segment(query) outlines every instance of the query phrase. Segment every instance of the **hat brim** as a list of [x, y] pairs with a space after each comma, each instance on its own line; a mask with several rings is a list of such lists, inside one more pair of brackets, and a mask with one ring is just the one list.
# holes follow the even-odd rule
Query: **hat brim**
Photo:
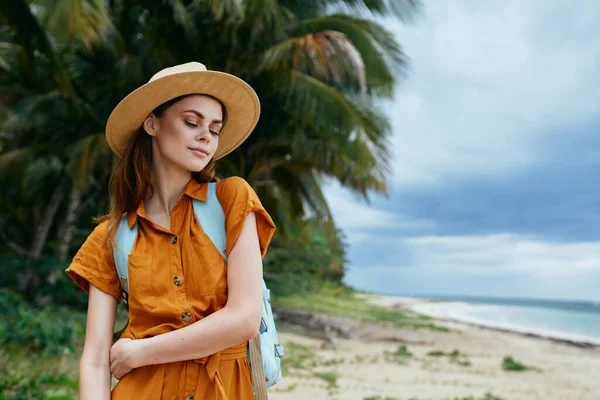
[[230, 74], [216, 71], [190, 71], [167, 76], [151, 81], [132, 92], [117, 105], [109, 117], [106, 128], [106, 137], [108, 145], [118, 157], [122, 157], [125, 151], [138, 132], [147, 116], [158, 106], [177, 97], [192, 94], [204, 94], [212, 96], [220, 100], [227, 109], [227, 121], [220, 133], [219, 140], [219, 145], [213, 157], [215, 160], [221, 158], [235, 150], [252, 132], [258, 121], [260, 113], [260, 105], [258, 97], [253, 89], [244, 81]]

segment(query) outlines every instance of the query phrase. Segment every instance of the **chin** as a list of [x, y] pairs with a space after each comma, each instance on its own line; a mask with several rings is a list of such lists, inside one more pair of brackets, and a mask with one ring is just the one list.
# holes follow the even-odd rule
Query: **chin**
[[192, 162], [187, 165], [186, 164], [186, 169], [193, 173], [199, 172], [201, 171], [207, 166], [208, 162], [199, 162], [195, 161], [197, 162]]

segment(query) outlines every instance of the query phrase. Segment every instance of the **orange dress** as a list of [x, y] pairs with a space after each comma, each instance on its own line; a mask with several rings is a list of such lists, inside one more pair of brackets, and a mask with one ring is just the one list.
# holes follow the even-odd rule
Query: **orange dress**
[[[123, 334], [124, 338], [139, 339], [162, 334], [191, 324], [224, 307], [227, 301], [227, 264], [197, 221], [193, 210], [192, 199], [206, 201], [208, 184], [199, 184], [192, 178], [171, 213], [171, 230], [166, 230], [147, 219], [143, 203], [136, 211], [128, 214], [129, 225], [138, 224], [138, 235], [129, 258], [129, 325]], [[142, 399], [147, 400], [170, 399], [223, 399], [236, 400], [253, 399], [251, 370], [247, 357], [246, 342], [201, 359], [147, 366], [135, 369], [123, 377], [113, 389], [111, 398], [119, 400]], [[224, 212], [227, 238], [226, 255], [231, 251], [240, 233], [246, 216], [252, 211], [256, 213], [258, 234], [262, 255], [264, 256], [275, 229], [273, 221], [264, 209], [252, 188], [242, 178], [234, 177], [217, 182], [216, 193]], [[111, 249], [106, 244], [106, 222], [102, 222], [93, 231], [77, 253], [66, 272], [87, 293], [91, 284], [120, 301], [121, 292]]]

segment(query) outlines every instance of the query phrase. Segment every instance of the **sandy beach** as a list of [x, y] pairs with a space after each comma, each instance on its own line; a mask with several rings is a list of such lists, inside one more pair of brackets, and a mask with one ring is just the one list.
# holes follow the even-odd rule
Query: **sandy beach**
[[[450, 332], [404, 329], [371, 325], [354, 326], [360, 333], [357, 338], [336, 340], [332, 343], [325, 342], [289, 325], [284, 325], [280, 330], [280, 340], [286, 347], [286, 374], [282, 382], [269, 390], [269, 398], [273, 400], [311, 399], [370, 400], [455, 400], [600, 400], [600, 347], [585, 348], [572, 344], [446, 320], [438, 320], [436, 325], [449, 328]], [[368, 300], [383, 306], [409, 309], [424, 302], [419, 299], [378, 296], [370, 296]], [[501, 367], [506, 356], [531, 368], [524, 371], [507, 371]]]

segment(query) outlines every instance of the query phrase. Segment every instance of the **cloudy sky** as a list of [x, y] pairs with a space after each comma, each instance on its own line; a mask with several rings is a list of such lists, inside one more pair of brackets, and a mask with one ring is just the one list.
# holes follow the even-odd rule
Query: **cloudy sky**
[[385, 24], [396, 34], [411, 62], [409, 75], [398, 85], [394, 102], [386, 108], [393, 124], [394, 175], [390, 180], [389, 197], [373, 197], [370, 206], [332, 185], [327, 192], [338, 224], [346, 230], [350, 247], [350, 268], [346, 282], [355, 287], [383, 293], [424, 295], [435, 294], [600, 300], [600, 24], [600, 3], [596, 0], [504, 0], [425, 0], [420, 15], [408, 26], [391, 20]]

